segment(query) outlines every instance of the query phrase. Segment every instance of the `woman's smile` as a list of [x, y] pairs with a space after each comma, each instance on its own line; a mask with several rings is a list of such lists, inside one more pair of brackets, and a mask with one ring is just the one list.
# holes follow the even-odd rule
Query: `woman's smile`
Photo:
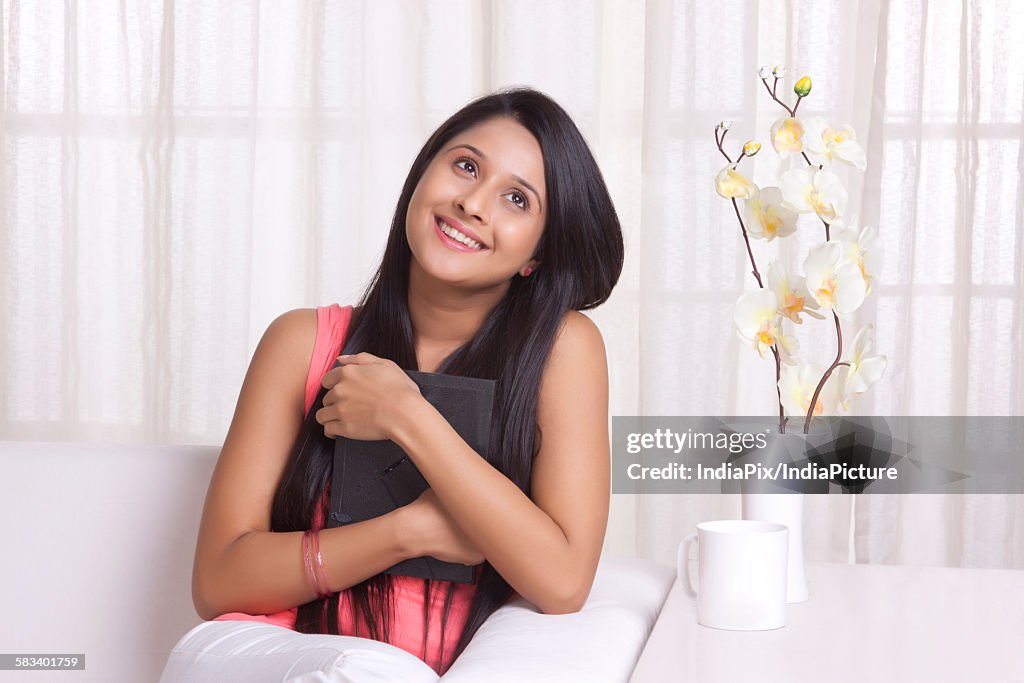
[[470, 252], [479, 252], [488, 249], [478, 235], [450, 217], [444, 216], [435, 216], [435, 226], [437, 234], [445, 245], [457, 251]]

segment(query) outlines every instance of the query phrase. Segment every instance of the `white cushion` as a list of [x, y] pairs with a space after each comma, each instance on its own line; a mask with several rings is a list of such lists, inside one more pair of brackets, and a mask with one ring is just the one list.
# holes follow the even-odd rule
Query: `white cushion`
[[[569, 681], [620, 683], [629, 678], [673, 581], [675, 572], [647, 560], [602, 557], [590, 596], [580, 613], [546, 616], [520, 597], [497, 610], [481, 627], [463, 653], [441, 679], [442, 683], [565, 683]], [[256, 683], [274, 681], [368, 683], [434, 683], [439, 680], [433, 670], [413, 655], [386, 644], [356, 637], [300, 634], [278, 626], [249, 622], [205, 622], [185, 635], [174, 648], [160, 683], [187, 681], [199, 683], [240, 680]]]
[[591, 593], [580, 613], [546, 616], [520, 597], [500, 608], [483, 624], [465, 650], [442, 678], [443, 683], [565, 683], [573, 681], [592, 683], [621, 683], [628, 680], [674, 580], [675, 572], [651, 561], [604, 556], [601, 560]]
[[159, 682], [222, 683], [227, 681], [313, 683], [435, 683], [439, 680], [433, 669], [412, 654], [388, 644], [358, 637], [304, 634], [271, 624], [240, 621], [210, 621], [199, 625], [186, 634], [173, 649]]

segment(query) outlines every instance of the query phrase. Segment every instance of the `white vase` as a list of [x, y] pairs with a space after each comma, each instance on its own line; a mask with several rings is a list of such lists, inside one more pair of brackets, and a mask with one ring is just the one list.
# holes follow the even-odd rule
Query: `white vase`
[[803, 527], [804, 493], [743, 493], [741, 497], [742, 507], [742, 519], [781, 523], [790, 528], [789, 538], [787, 584], [787, 603], [798, 603], [808, 600], [808, 590], [804, 563], [803, 540]]

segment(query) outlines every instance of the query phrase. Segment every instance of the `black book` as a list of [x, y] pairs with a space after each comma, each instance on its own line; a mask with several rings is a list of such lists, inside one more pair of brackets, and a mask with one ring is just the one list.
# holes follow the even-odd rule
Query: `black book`
[[[412, 502], [428, 488], [428, 484], [407, 454], [392, 440], [366, 441], [336, 437], [328, 527], [336, 527], [377, 517]], [[405, 371], [419, 387], [424, 398], [438, 410], [461, 437], [478, 453], [487, 460], [494, 395], [495, 380], [412, 371]], [[384, 573], [473, 584], [475, 578], [475, 567], [466, 565], [441, 561], [431, 556], [407, 559], [387, 569]]]

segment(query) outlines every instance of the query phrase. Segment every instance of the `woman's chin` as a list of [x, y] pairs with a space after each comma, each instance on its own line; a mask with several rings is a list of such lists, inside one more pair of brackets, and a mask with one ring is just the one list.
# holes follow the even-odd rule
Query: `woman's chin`
[[[464, 265], [447, 263], [443, 262], [429, 262], [419, 266], [421, 280], [444, 285], [459, 286], [466, 286], [472, 284], [473, 276]], [[413, 268], [417, 267], [414, 262]]]
[[417, 280], [421, 286], [434, 286], [444, 288], [455, 288], [474, 293], [480, 293], [492, 291], [499, 295], [505, 292], [510, 283], [510, 279], [503, 279], [495, 280], [493, 276], [485, 277], [478, 273], [469, 273], [464, 269], [456, 269], [424, 269], [422, 277]]

